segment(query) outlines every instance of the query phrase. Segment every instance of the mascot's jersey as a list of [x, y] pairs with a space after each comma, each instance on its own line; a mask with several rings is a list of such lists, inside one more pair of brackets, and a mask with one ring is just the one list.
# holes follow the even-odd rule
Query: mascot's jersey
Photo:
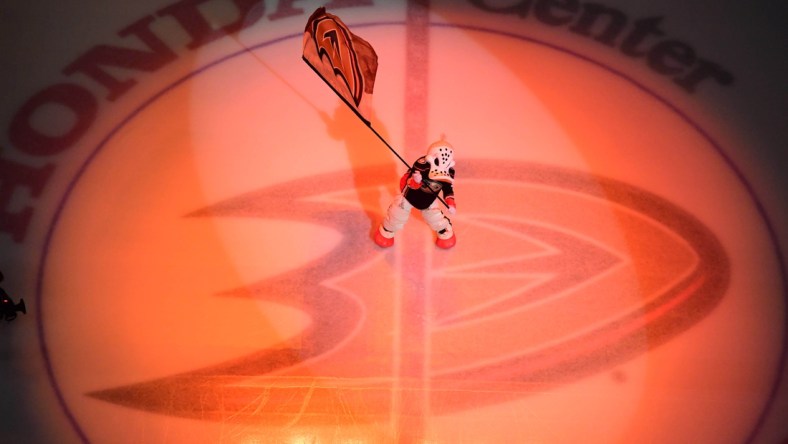
[[[413, 171], [420, 171], [422, 178], [421, 186], [417, 189], [410, 188], [406, 184], [411, 175], [410, 171], [403, 176], [400, 182], [401, 189], [404, 189], [404, 196], [407, 201], [417, 209], [422, 210], [427, 209], [435, 200], [439, 192], [443, 192], [443, 199], [453, 196], [453, 186], [449, 183], [432, 180], [428, 178], [430, 167], [423, 156], [413, 164]], [[452, 167], [449, 171], [450, 176], [454, 179], [454, 170]]]

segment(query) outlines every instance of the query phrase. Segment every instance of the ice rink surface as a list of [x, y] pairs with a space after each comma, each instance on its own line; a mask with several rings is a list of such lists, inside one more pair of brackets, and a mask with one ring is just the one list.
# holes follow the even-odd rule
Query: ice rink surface
[[317, 2], [148, 1], [117, 7], [94, 1], [12, 6], [2, 15], [3, 85], [8, 93], [0, 112], [3, 135], [0, 157], [0, 285], [15, 300], [24, 297], [28, 313], [0, 326], [0, 443], [120, 443], [784, 443], [788, 438], [786, 372], [786, 131], [785, 8], [761, 2], [557, 2], [329, 2], [327, 7], [374, 47], [379, 58], [370, 125], [409, 163], [424, 155], [430, 143], [444, 136], [455, 146], [457, 214], [450, 216], [458, 244], [448, 251], [436, 248], [433, 234], [416, 210], [389, 250], [371, 242], [407, 167], [301, 60], [303, 26]]

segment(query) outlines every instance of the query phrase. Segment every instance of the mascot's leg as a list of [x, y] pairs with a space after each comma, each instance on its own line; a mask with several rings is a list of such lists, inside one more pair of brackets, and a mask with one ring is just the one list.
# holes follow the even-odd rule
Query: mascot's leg
[[428, 208], [422, 211], [422, 214], [425, 221], [437, 234], [436, 245], [441, 248], [447, 249], [453, 247], [456, 243], [456, 237], [453, 231], [450, 219], [443, 214], [436, 201]]
[[374, 240], [376, 244], [382, 247], [389, 247], [393, 245], [394, 241], [394, 237], [397, 232], [403, 228], [409, 217], [412, 207], [401, 194], [395, 197], [388, 209], [386, 217], [379, 227], [375, 234]]

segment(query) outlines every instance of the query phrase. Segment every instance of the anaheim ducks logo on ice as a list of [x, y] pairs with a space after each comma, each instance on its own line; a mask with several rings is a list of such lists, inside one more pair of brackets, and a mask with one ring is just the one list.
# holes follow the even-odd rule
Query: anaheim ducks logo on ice
[[[415, 350], [430, 354], [427, 378], [440, 388], [429, 395], [437, 415], [528, 395], [528, 383], [561, 384], [620, 364], [692, 326], [716, 305], [728, 284], [728, 259], [714, 235], [685, 211], [656, 196], [628, 184], [553, 167], [522, 163], [503, 168], [495, 162], [479, 160], [464, 164], [465, 204], [474, 211], [461, 219], [462, 244], [449, 254], [428, 247], [432, 266], [423, 277], [434, 317], [422, 336], [407, 335], [398, 351]], [[390, 252], [378, 250], [366, 236], [368, 221], [357, 206], [358, 193], [372, 193], [385, 184], [368, 183], [368, 189], [352, 189], [348, 173], [334, 173], [250, 192], [193, 212], [191, 218], [230, 218], [277, 219], [323, 225], [344, 234], [334, 248], [312, 262], [264, 280], [222, 292], [225, 297], [256, 299], [292, 307], [309, 318], [308, 326], [292, 338], [243, 357], [174, 375], [91, 392], [90, 396], [113, 403], [162, 414], [209, 420], [305, 425], [326, 424], [345, 414], [354, 420], [376, 421], [389, 414], [394, 389], [396, 353], [388, 333], [397, 329], [394, 318], [397, 280], [419, 277], [399, 276]], [[421, 382], [404, 374], [396, 389], [416, 389]], [[597, 229], [614, 219], [624, 235]], [[400, 329], [422, 322], [403, 313]], [[368, 177], [381, 176], [373, 169], [355, 173]], [[502, 199], [484, 199], [494, 187]], [[529, 326], [517, 335], [508, 334], [514, 326]], [[528, 202], [515, 208], [504, 204], [509, 201]]]

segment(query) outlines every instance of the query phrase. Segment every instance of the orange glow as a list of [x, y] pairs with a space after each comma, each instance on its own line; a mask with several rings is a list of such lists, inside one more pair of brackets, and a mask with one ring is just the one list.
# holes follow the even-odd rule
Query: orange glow
[[97, 123], [87, 138], [83, 161], [58, 177], [64, 194], [44, 247], [41, 275], [41, 346], [65, 427], [79, 439], [99, 443], [251, 443], [744, 442], [753, 431], [775, 381], [785, 328], [782, 271], [760, 209], [713, 139], [683, 111], [687, 97], [664, 92], [654, 74], [632, 68], [602, 45], [579, 42], [505, 22], [496, 28], [460, 11], [434, 11], [421, 41], [408, 34], [403, 10], [390, 22], [365, 25], [363, 13], [346, 20], [375, 47], [381, 60], [373, 105], [372, 125], [411, 161], [426, 151], [419, 143], [445, 134], [456, 148], [458, 213], [451, 218], [459, 243], [449, 251], [435, 249], [432, 233], [416, 211], [391, 250], [379, 249], [371, 239], [406, 169], [299, 59], [301, 25], [267, 31], [252, 28], [182, 59]]

